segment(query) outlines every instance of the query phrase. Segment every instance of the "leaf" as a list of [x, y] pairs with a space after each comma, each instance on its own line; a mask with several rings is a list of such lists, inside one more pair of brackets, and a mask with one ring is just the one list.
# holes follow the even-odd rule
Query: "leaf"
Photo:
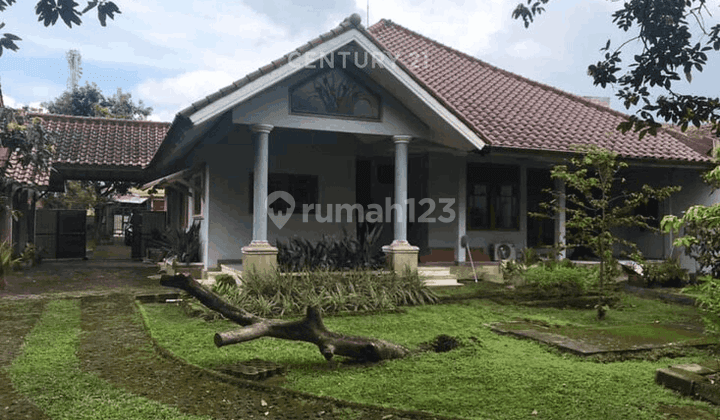
[[74, 8], [80, 5], [73, 0], [59, 0], [57, 7], [60, 16], [64, 22], [68, 27], [72, 28], [72, 24], [80, 25], [81, 21], [79, 16], [79, 12]]
[[99, 5], [98, 8], [98, 18], [102, 26], [106, 26], [106, 22], [107, 16], [114, 20], [114, 13], [122, 13], [114, 2], [107, 2]]
[[96, 1], [89, 1], [86, 7], [82, 10], [81, 14], [83, 14], [95, 7], [97, 6], [98, 2], [98, 0], [94, 0]]

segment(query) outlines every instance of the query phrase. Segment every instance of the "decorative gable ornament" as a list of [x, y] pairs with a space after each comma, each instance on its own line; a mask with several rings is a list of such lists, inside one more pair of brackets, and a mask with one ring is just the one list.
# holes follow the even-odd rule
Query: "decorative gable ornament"
[[380, 120], [380, 98], [340, 69], [331, 69], [313, 76], [299, 83], [290, 89], [291, 113], [325, 115], [338, 117]]

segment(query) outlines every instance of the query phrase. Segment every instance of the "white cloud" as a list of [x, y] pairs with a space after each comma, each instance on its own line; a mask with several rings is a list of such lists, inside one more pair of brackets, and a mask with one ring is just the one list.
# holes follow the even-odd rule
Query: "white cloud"
[[542, 57], [546, 57], [552, 55], [552, 50], [549, 48], [531, 39], [525, 39], [527, 40], [519, 41], [512, 45], [507, 49], [507, 53], [515, 57], [521, 58]]
[[218, 71], [200, 70], [184, 73], [178, 76], [160, 80], [150, 79], [140, 84], [136, 89], [139, 98], [148, 98], [152, 104], [157, 104], [166, 107], [175, 107], [179, 110], [204, 97], [232, 83], [236, 79], [225, 71]]
[[[373, 23], [382, 18], [389, 19], [405, 27], [466, 53], [474, 55], [492, 47], [494, 40], [493, 35], [503, 30], [503, 27], [513, 23], [510, 17], [512, 11], [517, 4], [519, 0], [488, 0], [476, 2], [467, 2], [460, 0], [456, 0], [448, 2], [438, 2], [431, 0], [419, 2], [411, 0], [400, 0], [371, 3], [370, 12], [370, 18]], [[366, 0], [356, 0], [356, 6], [362, 10], [366, 10]]]
[[17, 101], [13, 99], [13, 98], [6, 95], [3, 95], [2, 99], [5, 106], [11, 108], [17, 108], [20, 106]]

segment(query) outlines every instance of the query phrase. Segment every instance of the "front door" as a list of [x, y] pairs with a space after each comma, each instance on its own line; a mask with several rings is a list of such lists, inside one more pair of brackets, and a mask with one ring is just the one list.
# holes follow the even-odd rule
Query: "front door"
[[[383, 210], [383, 230], [379, 240], [379, 245], [388, 245], [393, 241], [394, 237], [393, 219], [394, 213], [389, 216], [385, 213], [394, 202], [394, 179], [395, 175], [394, 158], [390, 157], [359, 158], [356, 163], [356, 201], [367, 210], [369, 204], [378, 204]], [[407, 220], [407, 237], [409, 244], [420, 247], [420, 256], [429, 252], [428, 228], [427, 223], [421, 223], [417, 220], [427, 209], [427, 205], [421, 206], [420, 201], [427, 196], [428, 172], [428, 159], [427, 155], [410, 155], [408, 165], [408, 200], [414, 207], [415, 220]]]

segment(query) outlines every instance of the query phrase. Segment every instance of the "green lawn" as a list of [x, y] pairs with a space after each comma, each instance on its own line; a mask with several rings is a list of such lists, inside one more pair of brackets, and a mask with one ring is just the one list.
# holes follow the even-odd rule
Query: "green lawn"
[[73, 420], [119, 419], [130, 420], [163, 419], [201, 420], [209, 418], [185, 415], [174, 408], [127, 392], [111, 385], [93, 374], [82, 371], [76, 353], [80, 339], [80, 300], [56, 300], [49, 302], [41, 318], [25, 340], [22, 354], [14, 360], [8, 371], [14, 388], [31, 400], [51, 418]]
[[259, 358], [289, 365], [285, 387], [358, 402], [434, 412], [439, 414], [477, 419], [493, 418], [502, 419], [534, 418], [559, 419], [663, 419], [668, 406], [682, 406], [685, 412], [708, 418], [720, 417], [720, 409], [682, 397], [655, 384], [654, 375], [657, 368], [677, 363], [690, 363], [708, 355], [702, 352], [678, 359], [661, 359], [654, 362], [639, 360], [610, 363], [600, 363], [561, 353], [543, 345], [494, 334], [488, 329], [487, 323], [519, 318], [539, 320], [553, 324], [581, 326], [617, 326], [661, 322], [697, 322], [698, 316], [694, 309], [624, 295], [620, 309], [611, 311], [606, 321], [596, 321], [594, 311], [528, 308], [473, 299], [454, 304], [408, 308], [407, 314], [332, 317], [325, 320], [328, 329], [349, 334], [372, 336], [396, 342], [413, 348], [442, 334], [460, 337], [464, 346], [448, 353], [419, 353], [407, 358], [370, 367], [354, 366], [329, 367], [313, 345], [267, 338], [218, 349], [213, 344], [213, 333], [236, 328], [234, 324], [224, 321], [207, 322], [186, 317], [181, 308], [170, 304], [143, 305], [143, 312], [152, 334], [162, 346], [191, 363], [210, 368], [240, 360]]

